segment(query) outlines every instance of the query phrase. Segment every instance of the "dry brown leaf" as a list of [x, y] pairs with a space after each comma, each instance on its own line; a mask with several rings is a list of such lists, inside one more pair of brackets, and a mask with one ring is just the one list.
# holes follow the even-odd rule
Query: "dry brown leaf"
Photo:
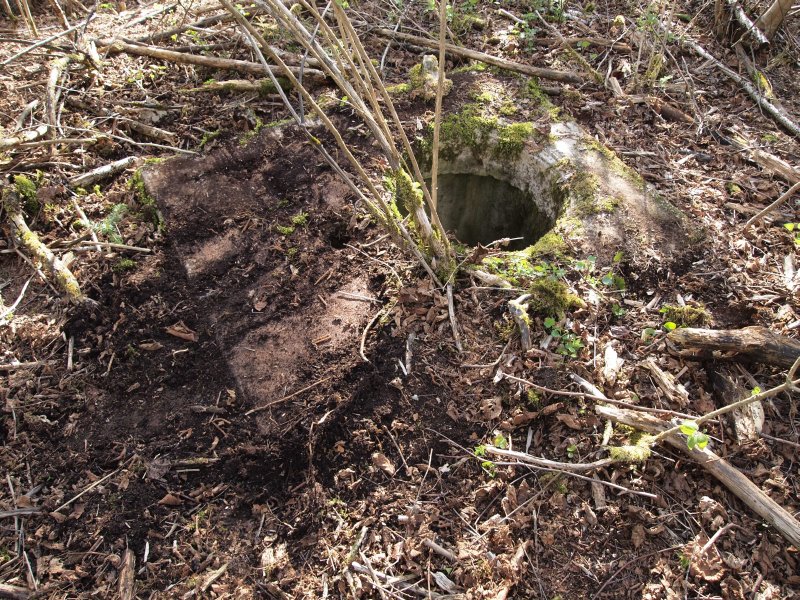
[[393, 477], [396, 471], [395, 467], [383, 453], [374, 453], [372, 456], [372, 461], [374, 466], [380, 469], [384, 472], [391, 477]]
[[496, 419], [502, 412], [502, 399], [499, 397], [494, 397], [485, 399], [480, 402], [479, 409], [479, 418], [484, 421]]
[[199, 338], [198, 334], [185, 325], [182, 320], [180, 322], [166, 328], [166, 332], [171, 335], [190, 342], [197, 342]]
[[163, 348], [163, 345], [158, 342], [144, 342], [139, 344], [139, 348], [143, 350], [148, 352], [152, 352], [157, 351]]
[[644, 542], [646, 538], [646, 532], [644, 528], [641, 524], [636, 524], [632, 530], [631, 537], [631, 541], [633, 546], [638, 549]]
[[571, 429], [580, 431], [584, 429], [582, 426], [574, 416], [569, 414], [559, 414], [555, 417]]
[[182, 504], [182, 500], [178, 497], [168, 492], [158, 503], [159, 505], [170, 506], [177, 506]]
[[684, 555], [690, 557], [691, 562], [689, 570], [690, 574], [709, 582], [717, 582], [721, 580], [725, 574], [726, 570], [716, 545], [712, 545], [709, 549], [702, 554], [700, 552], [708, 541], [708, 538], [702, 531], [690, 542], [685, 546]]

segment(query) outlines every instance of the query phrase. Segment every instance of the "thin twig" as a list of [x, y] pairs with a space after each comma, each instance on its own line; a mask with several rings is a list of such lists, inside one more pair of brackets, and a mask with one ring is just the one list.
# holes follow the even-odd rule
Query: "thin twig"
[[0, 66], [5, 66], [24, 55], [34, 50], [66, 35], [84, 26], [82, 22], [81, 24], [76, 25], [38, 42], [22, 50], [0, 63]]
[[28, 286], [33, 278], [33, 275], [28, 279], [23, 286], [21, 291], [16, 300], [13, 304], [4, 310], [0, 316], [0, 324], [6, 317], [6, 316], [12, 313], [20, 303], [23, 298]]
[[758, 221], [764, 216], [777, 208], [792, 196], [800, 187], [800, 181], [799, 181], [793, 185], [775, 201], [759, 212], [746, 222], [742, 229], [743, 232]]
[[117, 469], [113, 471], [90, 485], [78, 494], [54, 510], [53, 512], [58, 512], [67, 507], [82, 496], [100, 485], [110, 478], [118, 473], [121, 469]]
[[326, 382], [333, 378], [332, 376], [328, 376], [317, 381], [303, 388], [281, 398], [270, 402], [262, 406], [254, 408], [244, 413], [247, 416], [262, 411], [289, 400]]
[[539, 385], [527, 380], [510, 375], [506, 373], [499, 373], [501, 377], [527, 385], [539, 391], [556, 395], [570, 397], [586, 397], [598, 400], [607, 400], [606, 396], [601, 396], [585, 392], [573, 392], [562, 390], [556, 390]]
[[455, 313], [453, 295], [453, 284], [448, 282], [446, 289], [448, 304], [448, 312], [452, 331], [456, 347], [459, 352], [463, 352], [463, 348], [461, 343], [458, 326]]
[[370, 321], [363, 330], [360, 342], [359, 350], [359, 354], [362, 359], [368, 363], [372, 362], [366, 357], [365, 352], [365, 348], [366, 340], [368, 333], [372, 326], [381, 316], [386, 308], [382, 308]]

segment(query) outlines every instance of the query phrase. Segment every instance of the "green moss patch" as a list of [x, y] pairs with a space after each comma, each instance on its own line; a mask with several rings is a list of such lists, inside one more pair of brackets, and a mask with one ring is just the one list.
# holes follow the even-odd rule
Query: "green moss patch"
[[689, 305], [685, 306], [669, 305], [665, 305], [659, 310], [664, 316], [665, 321], [672, 322], [681, 327], [690, 327], [705, 326], [711, 324], [712, 318], [704, 305], [699, 304], [695, 306]]
[[527, 251], [532, 258], [539, 258], [547, 256], [556, 258], [561, 257], [565, 254], [568, 249], [567, 243], [562, 236], [557, 233], [550, 231], [544, 235], [533, 245]]
[[584, 303], [579, 297], [571, 293], [564, 282], [553, 277], [548, 276], [539, 278], [533, 281], [528, 290], [531, 295], [529, 303], [530, 310], [543, 316], [562, 315], [568, 309], [580, 306]]

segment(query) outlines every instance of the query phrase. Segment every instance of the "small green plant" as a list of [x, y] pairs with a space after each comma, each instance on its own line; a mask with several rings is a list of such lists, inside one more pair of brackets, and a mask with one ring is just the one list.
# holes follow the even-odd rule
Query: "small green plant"
[[624, 278], [618, 275], [612, 270], [606, 273], [601, 279], [601, 281], [605, 286], [613, 288], [620, 291], [625, 290], [626, 284]]
[[506, 449], [509, 445], [508, 440], [504, 437], [502, 433], [497, 433], [493, 440], [493, 444], [497, 447], [502, 449]]
[[645, 343], [650, 343], [653, 339], [658, 334], [657, 330], [651, 327], [647, 327], [643, 329], [641, 336], [641, 340]]
[[626, 311], [621, 305], [614, 303], [616, 304], [612, 304], [611, 309], [612, 314], [615, 318], [619, 318], [623, 316], [626, 312]]
[[291, 222], [297, 226], [304, 227], [308, 224], [308, 213], [302, 211], [291, 217]]
[[558, 343], [556, 350], [557, 353], [576, 359], [584, 345], [580, 337], [571, 331], [558, 327], [557, 322], [554, 318], [549, 317], [544, 320], [544, 326], [547, 331]]
[[800, 246], [800, 223], [788, 222], [789, 223], [784, 223], [783, 227], [789, 232], [793, 235], [793, 242], [796, 246]]
[[537, 391], [533, 389], [529, 389], [526, 394], [527, 398], [527, 402], [531, 407], [535, 409], [540, 407], [541, 403], [541, 395]]
[[559, 279], [564, 276], [566, 271], [558, 265], [555, 265], [545, 261], [537, 264], [532, 267], [535, 274], [542, 276], [548, 276], [555, 279]]
[[119, 224], [128, 213], [128, 207], [124, 204], [115, 204], [112, 208], [108, 215], [101, 222], [96, 225], [96, 230], [112, 243], [122, 243], [123, 240], [118, 228]]
[[576, 455], [578, 450], [578, 446], [576, 444], [572, 444], [568, 446], [567, 446], [566, 450], [568, 458], [571, 459]]
[[275, 224], [275, 228], [277, 232], [285, 236], [291, 235], [295, 230], [295, 226], [291, 225], [285, 226]]
[[582, 273], [590, 274], [594, 271], [596, 264], [596, 256], [590, 255], [584, 259], [576, 260], [573, 265], [575, 269]]
[[701, 450], [705, 448], [709, 441], [708, 435], [700, 430], [696, 421], [690, 420], [685, 420], [681, 423], [680, 430], [687, 438], [687, 445], [690, 450], [697, 448]]

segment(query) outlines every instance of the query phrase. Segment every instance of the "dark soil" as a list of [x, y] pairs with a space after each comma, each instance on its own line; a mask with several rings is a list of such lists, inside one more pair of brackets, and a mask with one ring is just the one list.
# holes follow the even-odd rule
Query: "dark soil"
[[[0, 584], [0, 596], [63, 598], [549, 598], [790, 598], [800, 590], [798, 551], [683, 454], [660, 446], [646, 463], [615, 464], [578, 479], [560, 471], [536, 470], [483, 455], [488, 444], [566, 463], [602, 459], [605, 427], [590, 398], [531, 390], [503, 373], [574, 395], [573, 373], [595, 383], [611, 398], [649, 409], [698, 415], [784, 380], [779, 370], [718, 355], [683, 354], [665, 338], [662, 307], [682, 303], [705, 308], [715, 329], [759, 324], [794, 338], [800, 321], [796, 280], [786, 276], [798, 253], [785, 224], [800, 221], [791, 201], [751, 234], [740, 233], [745, 219], [786, 190], [786, 184], [718, 140], [738, 129], [795, 165], [798, 143], [758, 112], [747, 97], [691, 54], [679, 55], [692, 79], [671, 65], [664, 73], [697, 93], [653, 85], [644, 90], [705, 119], [706, 127], [666, 120], [646, 104], [622, 101], [591, 83], [552, 90], [552, 102], [625, 160], [707, 233], [704, 242], [690, 258], [585, 266], [590, 257], [545, 257], [537, 265], [586, 301], [559, 314], [532, 314], [534, 349], [523, 353], [506, 304], [522, 291], [494, 289], [462, 270], [454, 281], [456, 317], [465, 351], [456, 351], [446, 297], [382, 232], [270, 96], [186, 92], [225, 73], [157, 63], [126, 55], [107, 56], [100, 76], [74, 66], [64, 83], [63, 129], [84, 136], [87, 119], [106, 137], [95, 144], [16, 148], [0, 156], [2, 174], [37, 177], [39, 205], [25, 213], [34, 231], [63, 257], [74, 247], [72, 268], [94, 306], [68, 307], [18, 256], [9, 225], [4, 222], [0, 277], [6, 307], [22, 293], [22, 302], [0, 325], [2, 384], [0, 526]], [[762, 435], [744, 441], [728, 418], [707, 425], [715, 450], [794, 515], [798, 513], [796, 397], [781, 393], [765, 403]], [[464, 44], [518, 61], [579, 70], [579, 64], [547, 41], [528, 42], [488, 5], [476, 7], [487, 29], [455, 28]], [[52, 45], [21, 58], [0, 76], [0, 140], [8, 135], [23, 105], [44, 94]], [[197, 154], [151, 163], [82, 191], [68, 189], [68, 178], [124, 156], [172, 157], [169, 146], [125, 128], [131, 114], [175, 133], [174, 149]], [[527, 117], [526, 79], [491, 69], [457, 73], [444, 109], [454, 111], [486, 89], [515, 99], [519, 121]], [[760, 60], [787, 109], [799, 114], [797, 19]], [[338, 99], [328, 111], [369, 173], [378, 180], [386, 165], [344, 101]], [[145, 7], [122, 14], [100, 7], [92, 36], [164, 30], [188, 9], [124, 29]], [[564, 35], [610, 37], [614, 15], [646, 10], [611, 5], [579, 25], [571, 18], [557, 25]], [[417, 137], [432, 118], [432, 102], [401, 96], [396, 102], [408, 136]], [[101, 242], [117, 240], [148, 251], [77, 249], [85, 232], [72, 201], [84, 210]], [[162, 43], [233, 42], [224, 52], [250, 58], [227, 25]], [[388, 81], [401, 82], [422, 53], [393, 44], [386, 60]], [[688, 389], [689, 401], [677, 401], [646, 370], [648, 357]], [[607, 49], [577, 46], [585, 58], [605, 73]], [[610, 54], [616, 75], [624, 80], [634, 52]], [[571, 354], [552, 333], [548, 317], [581, 346]], [[423, 30], [434, 27], [431, 15], [415, 5], [407, 16]], [[613, 378], [604, 371], [610, 346], [624, 362]], [[710, 9], [681, 4], [710, 30]], [[363, 34], [371, 55], [380, 57], [387, 43]], [[610, 444], [631, 443], [634, 432], [616, 427]], [[8, 39], [27, 36], [19, 24], [0, 31]], [[602, 283], [609, 272], [625, 281], [624, 290]], [[378, 22], [390, 18], [379, 5], [366, 5]], [[511, 2], [507, 9], [524, 16], [530, 3]], [[494, 250], [466, 248], [462, 261]], [[45, 6], [35, 14], [56, 31]], [[720, 532], [703, 557], [697, 551]]]

